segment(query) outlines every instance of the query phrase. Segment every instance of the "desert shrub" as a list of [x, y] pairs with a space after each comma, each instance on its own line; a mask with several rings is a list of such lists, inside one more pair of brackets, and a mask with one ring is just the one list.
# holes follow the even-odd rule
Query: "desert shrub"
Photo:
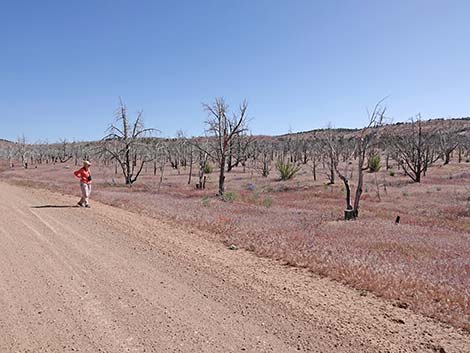
[[263, 201], [263, 207], [264, 205], [267, 209], [268, 208], [272, 206], [272, 198], [270, 197], [266, 197]]
[[210, 198], [207, 196], [205, 196], [202, 200], [202, 205], [205, 207], [209, 207], [210, 205]]
[[378, 172], [381, 168], [381, 159], [380, 155], [376, 154], [371, 157], [369, 161], [369, 172], [374, 173], [374, 172]]
[[395, 173], [392, 169], [389, 173], [390, 176], [394, 177], [395, 175]]
[[237, 194], [234, 192], [225, 192], [223, 198], [224, 201], [232, 202], [236, 200], [237, 198]]
[[213, 166], [211, 164], [207, 163], [204, 167], [203, 170], [205, 174], [211, 174], [213, 171]]
[[288, 161], [286, 162], [282, 160], [278, 160], [276, 164], [276, 168], [278, 171], [280, 175], [281, 180], [288, 180], [294, 178], [296, 174], [301, 170], [300, 166], [295, 165], [295, 164]]

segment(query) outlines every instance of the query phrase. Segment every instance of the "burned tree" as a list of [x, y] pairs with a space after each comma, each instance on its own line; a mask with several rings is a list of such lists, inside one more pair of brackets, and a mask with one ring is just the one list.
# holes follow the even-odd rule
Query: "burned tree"
[[230, 172], [234, 167], [238, 167], [240, 164], [245, 167], [248, 156], [248, 150], [251, 144], [253, 143], [254, 139], [253, 137], [248, 135], [245, 133], [241, 133], [236, 135], [235, 135], [229, 145], [229, 149], [227, 159], [227, 172]]
[[28, 167], [28, 157], [30, 154], [30, 147], [28, 143], [26, 142], [26, 138], [23, 133], [23, 135], [22, 136], [17, 138], [17, 140], [15, 144], [16, 155], [21, 161], [22, 165], [26, 170]]
[[316, 181], [317, 179], [317, 170], [318, 164], [320, 160], [322, 152], [322, 144], [321, 140], [320, 140], [315, 137], [313, 137], [307, 141], [307, 150], [308, 156], [307, 165], [308, 163], [312, 172], [313, 180]]
[[356, 159], [358, 176], [357, 177], [357, 183], [354, 198], [354, 203], [351, 203], [351, 187], [349, 182], [349, 178], [347, 174], [347, 170], [349, 163], [346, 164], [346, 172], [340, 172], [338, 156], [341, 154], [335, 150], [335, 145], [333, 144], [328, 147], [333, 151], [331, 153], [335, 156], [334, 165], [335, 170], [339, 178], [342, 180], [346, 190], [346, 209], [344, 215], [345, 219], [348, 220], [357, 218], [359, 214], [360, 201], [363, 190], [363, 184], [364, 172], [369, 168], [369, 162], [365, 160], [372, 155], [370, 152], [377, 145], [378, 141], [379, 128], [383, 123], [386, 107], [382, 106], [384, 99], [378, 102], [368, 117], [369, 121], [367, 126], [362, 129], [354, 138], [354, 149], [352, 153]]
[[126, 185], [132, 185], [138, 178], [143, 168], [145, 163], [154, 160], [148, 145], [142, 139], [157, 130], [150, 128], [145, 128], [141, 111], [134, 122], [130, 122], [127, 112], [127, 108], [121, 100], [120, 105], [116, 112], [116, 121], [108, 129], [108, 134], [102, 140], [102, 147], [101, 152], [111, 155], [111, 159], [115, 160], [120, 166], [125, 179]]
[[448, 125], [443, 127], [437, 133], [439, 141], [439, 147], [440, 153], [445, 165], [449, 164], [451, 157], [451, 153], [459, 147], [460, 140], [459, 138], [458, 131], [449, 124], [445, 124]]
[[263, 177], [268, 177], [272, 169], [273, 153], [274, 146], [270, 143], [265, 141], [261, 141], [256, 143], [256, 147], [253, 152], [253, 160], [254, 168], [260, 172]]
[[73, 142], [70, 146], [66, 139], [61, 139], [58, 148], [57, 155], [57, 159], [58, 159], [60, 163], [65, 163], [73, 157], [72, 149], [73, 147]]
[[327, 172], [326, 174], [328, 178], [330, 186], [335, 183], [335, 172], [336, 166], [339, 161], [340, 152], [339, 151], [339, 144], [336, 137], [333, 132], [331, 125], [329, 125], [327, 129], [327, 134], [325, 138], [322, 142], [323, 142], [324, 152], [324, 162], [326, 162], [327, 168]]
[[198, 157], [199, 163], [198, 179], [198, 183], [196, 184], [196, 188], [200, 190], [201, 190], [205, 189], [206, 181], [207, 180], [206, 171], [208, 171], [208, 157], [209, 157], [207, 153], [201, 150]]
[[217, 163], [219, 168], [218, 195], [223, 197], [225, 189], [225, 168], [230, 149], [230, 145], [235, 138], [247, 131], [247, 111], [248, 105], [245, 100], [239, 107], [239, 112], [234, 114], [230, 117], [229, 108], [223, 98], [216, 98], [212, 104], [203, 104], [204, 109], [208, 114], [208, 118], [205, 123], [206, 125], [206, 132], [213, 137], [209, 144], [209, 151], [204, 151], [213, 158]]
[[402, 168], [405, 174], [415, 182], [421, 182], [422, 177], [430, 166], [438, 160], [439, 155], [436, 151], [435, 145], [436, 145], [435, 137], [430, 131], [424, 131], [421, 117], [419, 114], [416, 119], [411, 119], [411, 123], [408, 130], [389, 138], [392, 147], [397, 161]]

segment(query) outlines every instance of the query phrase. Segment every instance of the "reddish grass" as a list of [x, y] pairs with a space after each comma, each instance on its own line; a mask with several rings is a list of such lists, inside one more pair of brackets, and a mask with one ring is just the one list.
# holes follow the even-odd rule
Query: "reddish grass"
[[[234, 202], [222, 202], [216, 196], [216, 174], [209, 176], [208, 189], [201, 191], [187, 185], [187, 175], [179, 175], [170, 169], [162, 185], [158, 188], [158, 177], [146, 174], [131, 188], [122, 185], [122, 178], [106, 168], [93, 167], [94, 187], [92, 198], [112, 205], [129, 209], [155, 217], [164, 217], [209, 231], [209, 236], [228, 245], [235, 244], [263, 256], [274, 258], [290, 265], [306, 267], [314, 272], [394, 301], [415, 311], [470, 331], [470, 164], [463, 163], [432, 167], [421, 184], [413, 184], [399, 172], [392, 178], [385, 171], [378, 173], [380, 202], [377, 194], [374, 175], [367, 173], [364, 196], [359, 220], [347, 222], [341, 220], [344, 207], [344, 191], [341, 184], [327, 186], [319, 171], [320, 181], [315, 182], [305, 169], [297, 178], [287, 182], [278, 182], [275, 176], [264, 178], [236, 171], [227, 174], [227, 187], [237, 195]], [[56, 165], [27, 169], [7, 170], [1, 174], [2, 178], [19, 184], [45, 188], [68, 194], [78, 194], [77, 182], [72, 175], [73, 166]], [[401, 225], [394, 225], [396, 215], [401, 215]]]

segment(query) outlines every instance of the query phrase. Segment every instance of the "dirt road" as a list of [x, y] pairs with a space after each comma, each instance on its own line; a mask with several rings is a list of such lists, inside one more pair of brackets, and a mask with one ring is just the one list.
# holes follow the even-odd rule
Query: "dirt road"
[[153, 219], [97, 203], [90, 209], [71, 207], [76, 199], [39, 190], [26, 189], [0, 183], [0, 352], [204, 352], [428, 352], [470, 352], [470, 336], [451, 328], [393, 306], [379, 299], [312, 275], [303, 270], [283, 266], [273, 261], [258, 258], [245, 251], [231, 251], [216, 242], [211, 242], [201, 233], [167, 221]]

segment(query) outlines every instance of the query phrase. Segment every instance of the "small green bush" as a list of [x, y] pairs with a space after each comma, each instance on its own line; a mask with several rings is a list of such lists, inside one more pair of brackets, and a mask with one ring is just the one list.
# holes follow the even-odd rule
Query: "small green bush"
[[207, 163], [204, 167], [203, 170], [205, 174], [211, 174], [213, 172], [213, 168], [211, 164]]
[[202, 200], [202, 205], [205, 207], [209, 207], [210, 205], [210, 198], [207, 196], [205, 196]]
[[392, 169], [389, 173], [390, 176], [393, 177], [395, 176], [395, 173]]
[[235, 201], [237, 198], [237, 194], [234, 192], [225, 192], [223, 196], [224, 201], [231, 202]]
[[300, 166], [296, 166], [294, 163], [288, 162], [290, 161], [284, 162], [283, 160], [279, 160], [276, 164], [276, 168], [278, 171], [280, 175], [281, 180], [288, 180], [294, 178], [296, 174], [301, 170]]
[[380, 155], [376, 154], [371, 157], [369, 161], [369, 170], [371, 173], [378, 172], [381, 168], [381, 159]]
[[268, 208], [272, 206], [272, 199], [269, 197], [268, 197], [264, 199], [263, 202], [263, 207], [264, 205], [267, 209]]

